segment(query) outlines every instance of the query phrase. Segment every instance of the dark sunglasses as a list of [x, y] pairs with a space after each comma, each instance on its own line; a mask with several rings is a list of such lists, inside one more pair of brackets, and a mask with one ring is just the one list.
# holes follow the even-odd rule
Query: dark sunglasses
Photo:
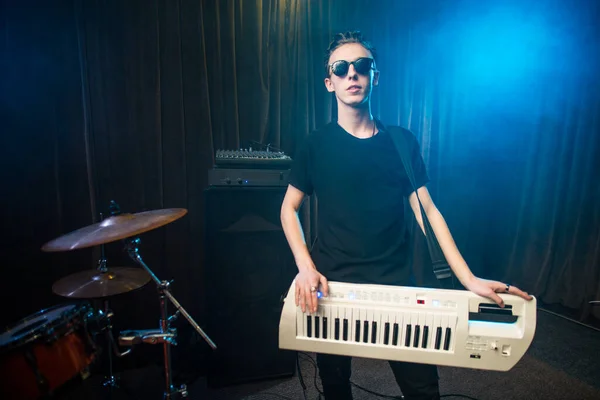
[[354, 65], [354, 68], [357, 73], [361, 75], [367, 75], [371, 69], [374, 69], [374, 62], [373, 58], [363, 57], [351, 62], [344, 60], [339, 60], [327, 66], [331, 68], [332, 73], [339, 77], [343, 77], [348, 73], [350, 65]]

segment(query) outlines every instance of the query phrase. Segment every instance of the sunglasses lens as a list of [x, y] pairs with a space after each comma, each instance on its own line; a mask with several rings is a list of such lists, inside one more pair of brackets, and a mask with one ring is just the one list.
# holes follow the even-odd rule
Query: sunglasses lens
[[372, 59], [370, 58], [361, 58], [354, 62], [354, 67], [357, 73], [363, 75], [369, 74], [368, 73], [371, 68], [372, 63]]
[[337, 76], [342, 76], [346, 75], [349, 69], [349, 64], [346, 60], [341, 60], [336, 62], [332, 65], [332, 72]]
[[[369, 58], [360, 58], [352, 63], [356, 72], [362, 75], [367, 75], [372, 67], [373, 59]], [[348, 72], [350, 63], [344, 60], [340, 60], [333, 63], [331, 67], [332, 69], [332, 73], [337, 76], [341, 77], [345, 76]]]

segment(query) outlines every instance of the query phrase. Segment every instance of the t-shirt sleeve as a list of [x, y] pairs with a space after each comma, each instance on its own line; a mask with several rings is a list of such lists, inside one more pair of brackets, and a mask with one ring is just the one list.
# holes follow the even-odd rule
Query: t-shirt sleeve
[[[416, 187], [417, 189], [426, 185], [429, 181], [429, 177], [427, 171], [426, 166], [421, 153], [421, 148], [414, 134], [410, 131], [406, 131], [405, 133], [409, 139], [411, 162], [415, 180]], [[405, 187], [407, 188], [405, 194], [408, 197], [414, 191], [411, 186], [409, 181], [409, 184]]]
[[307, 195], [311, 195], [313, 191], [313, 188], [311, 172], [311, 154], [309, 138], [307, 137], [300, 146], [294, 157], [288, 181], [289, 185], [290, 184]]

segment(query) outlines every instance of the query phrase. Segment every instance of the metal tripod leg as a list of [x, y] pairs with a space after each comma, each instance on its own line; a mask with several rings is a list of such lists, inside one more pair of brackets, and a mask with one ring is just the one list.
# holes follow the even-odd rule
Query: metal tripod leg
[[157, 285], [159, 293], [160, 309], [160, 328], [159, 337], [154, 333], [146, 335], [134, 335], [126, 340], [134, 344], [147, 342], [154, 344], [162, 342], [163, 347], [165, 388], [164, 399], [170, 400], [187, 397], [188, 393], [185, 384], [178, 388], [174, 387], [172, 379], [171, 356], [171, 345], [176, 344], [175, 340], [176, 334], [175, 330], [170, 328], [170, 323], [175, 317], [168, 317], [168, 305], [167, 298], [177, 309], [177, 313], [181, 313], [198, 333], [202, 336], [209, 346], [214, 350], [216, 346], [213, 341], [209, 338], [169, 291], [169, 282], [160, 280], [144, 262], [138, 251], [138, 246], [141, 242], [139, 238], [134, 238], [128, 242], [126, 248], [130, 257], [145, 269]]
[[109, 308], [109, 304], [108, 300], [105, 300], [104, 305], [104, 314], [107, 320], [107, 324], [105, 328], [104, 327], [105, 332], [109, 365], [109, 375], [105, 377], [104, 381], [102, 383], [104, 387], [115, 388], [119, 388], [119, 379], [114, 375], [113, 366], [113, 356], [122, 357], [130, 353], [132, 349], [129, 349], [124, 352], [120, 352], [115, 342], [114, 337], [112, 331], [112, 321], [111, 323], [112, 312]]

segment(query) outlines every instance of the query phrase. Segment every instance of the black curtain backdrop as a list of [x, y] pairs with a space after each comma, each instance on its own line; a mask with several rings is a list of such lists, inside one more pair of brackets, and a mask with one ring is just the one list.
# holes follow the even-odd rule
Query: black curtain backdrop
[[[46, 307], [67, 301], [52, 294], [52, 283], [68, 274], [96, 267], [100, 248], [50, 254], [39, 251], [43, 243], [68, 232], [98, 222], [114, 199], [126, 213], [181, 206], [189, 211], [184, 218], [142, 236], [142, 257], [161, 279], [174, 279], [173, 293], [201, 325], [206, 315], [203, 272], [204, 191], [216, 149], [247, 147], [254, 142], [273, 145], [292, 155], [309, 131], [335, 118], [335, 101], [323, 86], [323, 52], [334, 32], [359, 28], [378, 47], [381, 83], [374, 93], [374, 114], [386, 123], [408, 126], [419, 138], [432, 180], [430, 189], [472, 271], [482, 277], [506, 280], [534, 294], [543, 302], [565, 306], [582, 319], [600, 315], [588, 302], [600, 298], [600, 166], [599, 7], [597, 2], [515, 1], [496, 2], [442, 1], [169, 0], [133, 1], [32, 0], [4, 2], [0, 11], [1, 124], [2, 322], [8, 324]], [[156, 327], [159, 307], [152, 284], [111, 300], [118, 328], [137, 329]], [[422, 236], [415, 235], [415, 270], [421, 285], [437, 286], [428, 265]], [[133, 265], [117, 243], [106, 245], [109, 267]], [[526, 27], [507, 41], [508, 16]], [[314, 198], [306, 209], [314, 222], [318, 206]], [[506, 53], [521, 43], [523, 52]], [[306, 225], [309, 239], [317, 234]], [[485, 25], [493, 16], [499, 25]]]

